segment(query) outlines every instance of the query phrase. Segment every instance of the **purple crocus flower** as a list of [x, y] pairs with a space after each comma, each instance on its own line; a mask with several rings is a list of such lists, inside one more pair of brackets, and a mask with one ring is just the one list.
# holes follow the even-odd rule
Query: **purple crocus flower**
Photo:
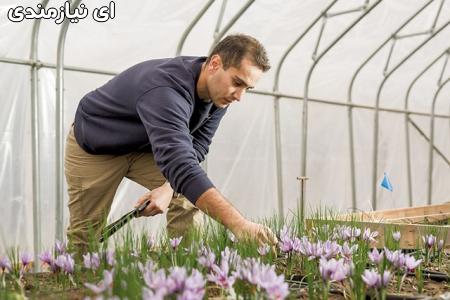
[[293, 251], [293, 242], [292, 235], [291, 231], [285, 224], [280, 232], [280, 240], [278, 244], [280, 249], [283, 253], [289, 253]]
[[321, 241], [316, 242], [318, 243], [310, 243], [306, 245], [306, 256], [308, 256], [308, 260], [312, 260], [318, 258], [320, 258], [323, 254], [324, 249]]
[[330, 280], [337, 281], [341, 281], [345, 279], [348, 275], [350, 271], [350, 267], [348, 264], [344, 264], [344, 260], [343, 259], [337, 260], [333, 258], [333, 259], [328, 260], [323, 257], [320, 259], [319, 266], [320, 273], [321, 275], [323, 280], [326, 281]]
[[422, 261], [421, 259], [417, 260], [412, 256], [408, 255], [405, 256], [405, 261], [404, 265], [407, 271], [412, 272]]
[[212, 282], [225, 289], [230, 289], [234, 283], [236, 278], [233, 275], [229, 275], [229, 266], [228, 262], [222, 262], [219, 268], [218, 264], [217, 266], [215, 263], [212, 267], [211, 273], [207, 275], [208, 280]]
[[11, 272], [12, 268], [11, 269], [11, 264], [9, 258], [7, 256], [4, 256], [0, 257], [0, 268], [4, 274], [5, 270], [8, 270], [8, 272]]
[[433, 247], [436, 242], [436, 237], [431, 234], [430, 235], [426, 235], [422, 237], [423, 242], [425, 246], [425, 247], [429, 248], [429, 249]]
[[215, 262], [215, 257], [216, 259], [214, 252], [204, 246], [202, 246], [199, 251], [198, 254], [198, 263], [209, 270], [211, 270], [212, 266]]
[[404, 267], [405, 261], [405, 255], [399, 250], [392, 252], [388, 249], [386, 248], [384, 249], [386, 258], [392, 265], [395, 269], [400, 269]]
[[373, 250], [372, 251], [368, 253], [369, 260], [376, 265], [377, 265], [382, 261], [384, 256], [384, 251], [378, 252], [377, 248], [373, 248]]
[[376, 242], [376, 239], [375, 239], [378, 235], [379, 233], [376, 231], [371, 232], [371, 230], [370, 228], [366, 228], [364, 231], [362, 239], [365, 241], [370, 242]]
[[63, 271], [67, 274], [73, 274], [74, 270], [74, 261], [73, 257], [69, 254], [65, 254], [66, 259], [65, 263], [63, 267]]
[[55, 249], [57, 253], [58, 254], [60, 255], [65, 254], [67, 247], [67, 242], [62, 242], [58, 240], [56, 240], [55, 245]]
[[341, 251], [341, 246], [335, 241], [331, 241], [327, 240], [323, 245], [323, 256], [327, 259], [335, 258]]
[[32, 255], [30, 253], [24, 252], [23, 252], [20, 257], [21, 263], [22, 264], [22, 268], [24, 269], [29, 265], [31, 264], [32, 260]]
[[100, 294], [106, 291], [111, 291], [112, 287], [113, 279], [113, 270], [110, 271], [104, 270], [103, 275], [103, 280], [97, 285], [89, 283], [84, 283], [85, 286], [96, 294]]
[[392, 235], [394, 240], [398, 242], [398, 240], [399, 242], [401, 238], [401, 234], [400, 231], [396, 231], [395, 233], [394, 231]]
[[193, 269], [190, 276], [185, 280], [185, 289], [182, 295], [181, 296], [182, 299], [203, 299], [203, 298], [205, 291], [205, 284], [206, 284], [205, 280], [203, 276], [198, 270], [194, 269]]
[[177, 250], [176, 249], [179, 245], [180, 244], [183, 237], [182, 236], [168, 240], [170, 241], [170, 244], [173, 250]]
[[386, 269], [383, 273], [383, 276], [380, 276], [380, 287], [384, 287], [383, 288], [387, 287], [391, 279], [391, 272], [387, 270]]
[[187, 277], [187, 270], [183, 267], [173, 267], [169, 269], [170, 273], [167, 279], [166, 284], [168, 288], [169, 293], [178, 293], [183, 291], [184, 289], [185, 281]]
[[263, 256], [264, 256], [268, 254], [270, 250], [270, 246], [266, 244], [263, 245], [257, 248], [257, 250], [260, 255]]
[[98, 253], [94, 252], [95, 253], [88, 253], [85, 255], [83, 255], [83, 261], [84, 265], [87, 269], [91, 269], [94, 271], [98, 269], [100, 265], [100, 259]]
[[50, 266], [52, 265], [54, 260], [53, 257], [52, 252], [50, 250], [46, 250], [39, 255], [39, 259], [41, 260], [42, 264]]
[[349, 246], [348, 242], [344, 242], [344, 243], [341, 248], [341, 254], [344, 259], [347, 263], [352, 261], [352, 256], [355, 251], [357, 251], [358, 247], [358, 245], [356, 244], [350, 247]]
[[258, 285], [265, 290], [269, 299], [282, 299], [286, 298], [289, 293], [288, 284], [284, 282], [284, 275], [282, 274], [278, 276], [275, 271], [275, 266], [261, 265], [260, 271], [258, 275]]
[[362, 280], [367, 284], [365, 285], [369, 288], [378, 288], [380, 284], [380, 276], [376, 271], [372, 270], [368, 270], [366, 269], [362, 275]]

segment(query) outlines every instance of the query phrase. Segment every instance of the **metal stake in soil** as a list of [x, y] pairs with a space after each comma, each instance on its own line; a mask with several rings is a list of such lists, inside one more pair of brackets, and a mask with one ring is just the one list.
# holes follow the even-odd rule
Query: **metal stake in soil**
[[306, 182], [304, 182], [310, 178], [303, 176], [300, 177], [297, 177], [297, 180], [301, 181], [300, 182], [299, 188], [300, 192], [300, 206], [299, 204], [300, 210], [300, 219], [303, 226], [304, 224], [305, 199], [305, 188]]

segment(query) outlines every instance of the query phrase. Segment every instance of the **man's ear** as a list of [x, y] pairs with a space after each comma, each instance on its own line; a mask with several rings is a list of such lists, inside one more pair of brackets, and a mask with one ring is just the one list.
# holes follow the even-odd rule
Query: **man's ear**
[[211, 58], [208, 65], [208, 70], [212, 72], [219, 70], [222, 65], [221, 57], [217, 54], [216, 54], [211, 57]]

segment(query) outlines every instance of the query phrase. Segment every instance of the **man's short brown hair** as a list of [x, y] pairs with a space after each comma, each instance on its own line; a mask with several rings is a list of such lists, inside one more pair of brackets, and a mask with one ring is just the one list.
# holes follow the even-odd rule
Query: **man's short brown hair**
[[270, 69], [270, 65], [265, 48], [259, 41], [249, 35], [241, 34], [232, 34], [234, 35], [229, 35], [222, 40], [215, 46], [207, 59], [206, 63], [209, 63], [213, 55], [218, 54], [221, 58], [224, 70], [230, 67], [239, 68], [242, 60], [245, 58], [249, 59], [253, 64], [264, 72], [268, 71]]

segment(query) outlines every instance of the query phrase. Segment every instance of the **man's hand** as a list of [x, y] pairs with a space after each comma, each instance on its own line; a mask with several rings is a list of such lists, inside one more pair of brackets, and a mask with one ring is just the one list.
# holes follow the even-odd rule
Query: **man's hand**
[[239, 240], [244, 240], [249, 239], [257, 241], [259, 245], [267, 244], [273, 246], [277, 244], [278, 240], [274, 233], [266, 226], [246, 220], [245, 220], [242, 225], [230, 229], [237, 238]]
[[201, 195], [197, 200], [195, 204], [197, 207], [214, 219], [221, 223], [230, 230], [231, 230], [238, 240], [248, 238], [256, 240], [261, 245], [265, 243], [274, 246], [277, 242], [277, 238], [268, 227], [249, 221], [242, 216], [237, 209], [232, 206], [215, 188], [210, 188]]
[[164, 213], [167, 209], [173, 196], [173, 190], [168, 182], [166, 182], [161, 186], [145, 194], [139, 198], [135, 205], [137, 207], [145, 202], [145, 201], [150, 200], [150, 202], [146, 208], [139, 216], [153, 216], [159, 214]]

